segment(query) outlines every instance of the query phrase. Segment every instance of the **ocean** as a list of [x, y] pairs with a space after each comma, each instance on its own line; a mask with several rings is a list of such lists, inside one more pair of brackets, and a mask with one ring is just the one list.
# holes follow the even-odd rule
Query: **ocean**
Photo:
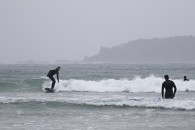
[[[97, 64], [78, 64], [56, 65], [0, 65], [0, 130], [46, 130], [50, 129], [65, 130], [171, 130], [175, 129], [180, 130], [195, 130], [195, 64], [147, 64], [143, 65]], [[161, 88], [165, 73], [169, 75], [170, 79], [174, 81], [178, 90], [174, 99], [161, 99]], [[47, 87], [51, 87], [51, 82], [46, 76], [49, 70], [56, 68], [58, 66], [62, 67], [59, 73], [60, 83], [56, 82], [55, 89], [55, 93], [46, 93], [44, 89]], [[185, 75], [191, 80], [184, 83], [183, 77]]]

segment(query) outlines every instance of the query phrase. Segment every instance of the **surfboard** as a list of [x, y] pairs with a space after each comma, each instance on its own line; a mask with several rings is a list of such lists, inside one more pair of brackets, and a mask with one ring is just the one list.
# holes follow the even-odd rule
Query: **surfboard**
[[46, 88], [45, 87], [46, 93], [54, 93], [54, 90], [50, 88]]

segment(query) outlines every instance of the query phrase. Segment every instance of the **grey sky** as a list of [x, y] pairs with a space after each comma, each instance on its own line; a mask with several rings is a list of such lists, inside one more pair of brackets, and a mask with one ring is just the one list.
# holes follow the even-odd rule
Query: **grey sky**
[[101, 46], [105, 46], [109, 47], [133, 40], [141, 38], [166, 37], [172, 36], [195, 35], [195, 0], [0, 0], [0, 63], [13, 63], [20, 60], [53, 61], [60, 59], [73, 60], [81, 60], [86, 56], [90, 56], [96, 54]]

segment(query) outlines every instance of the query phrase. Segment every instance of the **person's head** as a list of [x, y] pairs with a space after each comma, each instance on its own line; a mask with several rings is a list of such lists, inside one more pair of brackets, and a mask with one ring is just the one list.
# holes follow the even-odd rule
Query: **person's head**
[[59, 66], [55, 69], [59, 71], [60, 69], [60, 67]]
[[188, 77], [184, 76], [184, 80], [185, 79]]
[[169, 80], [169, 76], [167, 75], [164, 76], [165, 80]]

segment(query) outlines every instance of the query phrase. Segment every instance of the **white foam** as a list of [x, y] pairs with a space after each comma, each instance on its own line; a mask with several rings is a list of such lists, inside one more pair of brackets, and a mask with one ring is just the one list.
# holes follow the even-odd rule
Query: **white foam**
[[139, 107], [144, 108], [142, 107], [151, 108], [161, 108], [170, 109], [189, 110], [195, 110], [195, 100], [194, 98], [176, 99], [168, 99], [170, 100], [153, 97], [131, 97], [120, 95], [90, 95], [84, 94], [86, 95], [80, 95], [74, 94], [68, 95], [66, 94], [62, 96], [58, 95], [59, 96], [48, 94], [50, 95], [43, 95], [45, 96], [39, 95], [34, 95], [28, 96], [24, 94], [24, 95], [17, 96], [11, 97], [0, 97], [0, 103], [15, 103], [40, 102], [47, 103], [52, 102], [56, 102], [69, 104], [84, 105], [104, 106], [127, 107]]
[[44, 79], [48, 80], [48, 77], [44, 76], [41, 76], [40, 79]]
[[[153, 76], [151, 76], [144, 78], [136, 77], [133, 79], [132, 80], [124, 79], [117, 80], [113, 79], [108, 79], [99, 81], [95, 81], [87, 80], [89, 81], [83, 80], [78, 80], [74, 79], [68, 80], [60, 80], [60, 83], [56, 83], [55, 89], [57, 90], [55, 91], [81, 91], [100, 92], [153, 92], [160, 93], [161, 91], [162, 82], [165, 80], [162, 78], [157, 77]], [[191, 80], [187, 82], [185, 82], [181, 80], [172, 80], [175, 82], [178, 91], [187, 91], [185, 90], [191, 91], [195, 91], [195, 80]], [[47, 87], [51, 87], [51, 83], [50, 81], [46, 81], [43, 85], [43, 90]]]

